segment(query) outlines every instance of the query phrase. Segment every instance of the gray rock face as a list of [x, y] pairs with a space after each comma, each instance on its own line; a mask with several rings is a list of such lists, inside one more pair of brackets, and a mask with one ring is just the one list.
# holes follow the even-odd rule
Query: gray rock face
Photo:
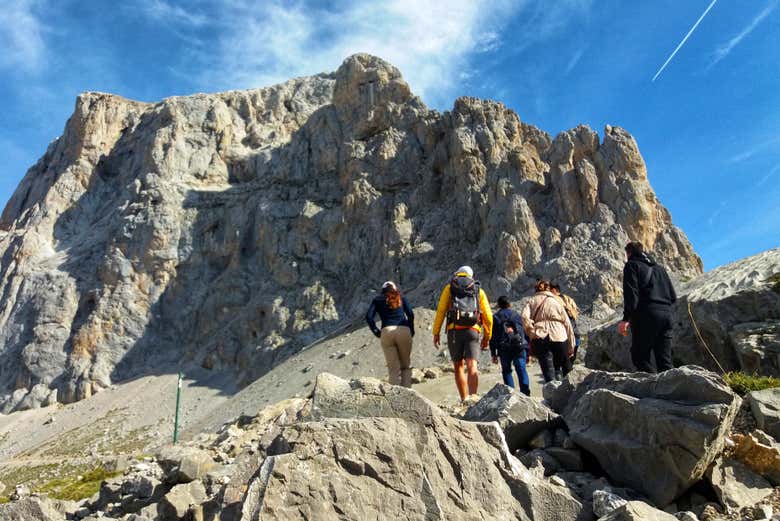
[[9, 503], [5, 504], [0, 504], [0, 518], [4, 521], [65, 521], [65, 515], [59, 512], [45, 498], [27, 498]]
[[730, 510], [740, 510], [745, 507], [755, 505], [770, 495], [774, 490], [771, 484], [760, 476], [752, 471], [745, 465], [737, 461], [718, 458], [707, 471], [707, 477], [722, 504]]
[[758, 391], [754, 391], [748, 394], [747, 398], [756, 421], [758, 428], [775, 438], [775, 440], [780, 440], [780, 389], [776, 388]]
[[[676, 365], [694, 364], [713, 370], [719, 370], [712, 354], [725, 370], [741, 370], [751, 374], [780, 375], [780, 281], [780, 247], [716, 269], [678, 288], [679, 298], [673, 309], [673, 358]], [[587, 367], [610, 370], [634, 370], [630, 357], [630, 339], [616, 335], [616, 319], [588, 333]], [[712, 355], [702, 345], [694, 329], [691, 314]]]
[[[268, 451], [269, 456], [250, 485], [242, 510], [245, 519], [355, 519], [380, 519], [389, 512], [403, 513], [409, 519], [521, 519], [570, 520], [587, 519], [589, 514], [567, 488], [555, 485], [532, 473], [510, 454], [497, 424], [469, 422], [450, 418], [435, 407], [426, 413], [427, 401], [412, 390], [387, 385], [371, 379], [344, 381], [326, 374], [318, 380], [312, 399], [312, 414], [319, 419], [294, 424], [285, 428]], [[351, 404], [347, 410], [327, 405], [337, 403]]]
[[267, 372], [276, 361], [363, 311], [369, 290], [393, 274], [407, 293], [422, 301], [432, 298], [460, 258], [473, 265], [488, 292], [529, 289], [536, 276], [554, 277], [597, 314], [618, 303], [622, 245], [630, 239], [644, 240], [679, 277], [700, 274], [702, 263], [652, 191], [636, 142], [623, 128], [607, 127], [601, 142], [596, 132], [582, 125], [553, 139], [496, 102], [460, 97], [450, 112], [431, 111], [412, 93], [395, 67], [367, 54], [349, 57], [337, 72], [298, 79], [264, 89], [169, 98], [158, 103], [138, 103], [107, 94], [81, 94], [64, 131], [22, 181], [0, 218], [0, 408], [4, 411], [82, 399], [122, 379], [184, 362], [234, 372], [243, 384]]
[[707, 468], [721, 450], [741, 401], [718, 376], [702, 369], [690, 366], [671, 370], [657, 375], [595, 372], [584, 378], [571, 394], [563, 415], [573, 441], [596, 457], [604, 469], [616, 483], [628, 486], [644, 494], [659, 506], [668, 504], [704, 475]]
[[553, 411], [541, 404], [537, 400], [516, 392], [511, 387], [498, 383], [481, 398], [478, 403], [469, 408], [464, 416], [464, 420], [486, 422], [497, 421], [505, 433], [507, 444], [512, 452], [527, 445], [530, 440], [540, 432], [547, 429], [553, 429], [562, 423], [562, 419]]
[[604, 517], [599, 518], [599, 521], [677, 521], [676, 517], [663, 511], [657, 509], [641, 501], [631, 501], [614, 510]]

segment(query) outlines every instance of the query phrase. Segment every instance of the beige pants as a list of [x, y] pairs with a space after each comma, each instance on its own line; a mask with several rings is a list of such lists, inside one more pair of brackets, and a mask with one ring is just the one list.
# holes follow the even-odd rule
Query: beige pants
[[411, 387], [411, 368], [410, 361], [412, 345], [412, 339], [410, 329], [405, 326], [388, 326], [383, 328], [382, 327], [380, 340], [385, 357], [388, 370], [389, 382], [394, 385], [401, 385], [405, 387]]

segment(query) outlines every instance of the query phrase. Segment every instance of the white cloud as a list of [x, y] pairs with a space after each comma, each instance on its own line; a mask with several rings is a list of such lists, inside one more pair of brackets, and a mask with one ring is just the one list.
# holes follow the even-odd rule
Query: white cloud
[[579, 48], [575, 53], [570, 60], [565, 70], [564, 75], [568, 75], [574, 68], [578, 63], [582, 57], [584, 53], [585, 48]]
[[37, 72], [44, 66], [46, 58], [46, 48], [44, 40], [44, 26], [34, 12], [41, 2], [34, 0], [17, 0], [4, 5], [0, 9], [0, 62], [0, 68], [12, 68], [16, 70], [27, 72]]
[[770, 4], [765, 7], [739, 34], [719, 46], [714, 52], [714, 56], [713, 60], [710, 64], [711, 67], [716, 64], [730, 54], [731, 51], [746, 37], [771, 13], [778, 4], [778, 0], [773, 0]]
[[737, 163], [745, 161], [753, 157], [757, 154], [768, 151], [772, 151], [777, 149], [776, 145], [780, 145], [780, 137], [776, 137], [760, 141], [749, 148], [733, 156], [728, 161], [732, 163]]
[[208, 17], [201, 13], [174, 5], [164, 0], [144, 0], [140, 6], [144, 11], [145, 15], [162, 23], [181, 24], [197, 27], [202, 26], [208, 22]]
[[336, 70], [346, 56], [359, 52], [366, 52], [383, 58], [399, 68], [415, 93], [433, 105], [449, 104], [455, 87], [463, 83], [463, 72], [469, 77], [475, 73], [469, 65], [469, 57], [494, 51], [503, 46], [502, 31], [515, 14], [519, 14], [521, 36], [513, 35], [513, 46], [508, 50], [515, 53], [530, 45], [561, 31], [573, 17], [581, 16], [592, 0], [568, 0], [550, 5], [540, 0], [386, 0], [367, 1], [343, 0], [330, 7], [317, 7], [305, 2], [270, 0], [260, 10], [252, 0], [200, 1], [188, 7], [187, 16], [178, 16], [170, 0], [140, 0], [149, 17], [159, 21], [161, 13], [168, 13], [163, 19], [191, 37], [195, 26], [215, 36], [216, 44], [192, 46], [181, 73], [196, 77], [201, 88], [212, 90], [259, 87], [281, 82], [294, 77]]
[[243, 30], [228, 30], [220, 41], [215, 70], [206, 74], [205, 82], [220, 83], [222, 87], [256, 87], [278, 82], [297, 76], [335, 70], [344, 58], [357, 52], [365, 52], [379, 56], [398, 67], [415, 92], [425, 98], [435, 98], [458, 81], [466, 55], [471, 52], [488, 52], [501, 44], [496, 30], [514, 6], [509, 2], [479, 2], [467, 0], [455, 0], [450, 2], [397, 0], [384, 0], [370, 3], [358, 2], [342, 4], [335, 10], [310, 9], [302, 5], [291, 6], [273, 2], [260, 14], [250, 6], [234, 1], [232, 7], [232, 19], [226, 24]]

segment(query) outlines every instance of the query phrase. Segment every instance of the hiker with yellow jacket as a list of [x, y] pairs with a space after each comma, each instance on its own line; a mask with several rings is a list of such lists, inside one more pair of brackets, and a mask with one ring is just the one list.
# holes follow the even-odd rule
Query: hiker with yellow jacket
[[[478, 365], [477, 360], [480, 350], [487, 350], [492, 331], [492, 313], [486, 293], [481, 288], [479, 282], [475, 281], [473, 271], [469, 266], [462, 266], [456, 271], [452, 280], [443, 290], [440, 296], [433, 326], [433, 341], [436, 348], [440, 349], [440, 333], [441, 327], [446, 319], [447, 344], [454, 369], [455, 381], [461, 400], [477, 393], [478, 385]], [[463, 371], [464, 363], [467, 371], [467, 378]], [[480, 343], [480, 333], [483, 337]]]

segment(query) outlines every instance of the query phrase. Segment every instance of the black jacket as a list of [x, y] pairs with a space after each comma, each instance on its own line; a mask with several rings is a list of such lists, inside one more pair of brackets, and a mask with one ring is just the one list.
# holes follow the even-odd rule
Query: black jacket
[[646, 254], [632, 256], [625, 264], [623, 272], [624, 320], [629, 321], [639, 313], [650, 308], [668, 308], [676, 302], [677, 296], [671, 281], [665, 269]]
[[[517, 345], [512, 347], [523, 347], [527, 348], [528, 344], [520, 315], [514, 310], [510, 308], [504, 308], [493, 314], [493, 332], [489, 342], [490, 348], [491, 356], [497, 356], [501, 355], [505, 344], [512, 344], [512, 339]], [[508, 321], [514, 322], [515, 333], [514, 338], [508, 339], [508, 342], [504, 340], [506, 333], [504, 330], [504, 323]]]

